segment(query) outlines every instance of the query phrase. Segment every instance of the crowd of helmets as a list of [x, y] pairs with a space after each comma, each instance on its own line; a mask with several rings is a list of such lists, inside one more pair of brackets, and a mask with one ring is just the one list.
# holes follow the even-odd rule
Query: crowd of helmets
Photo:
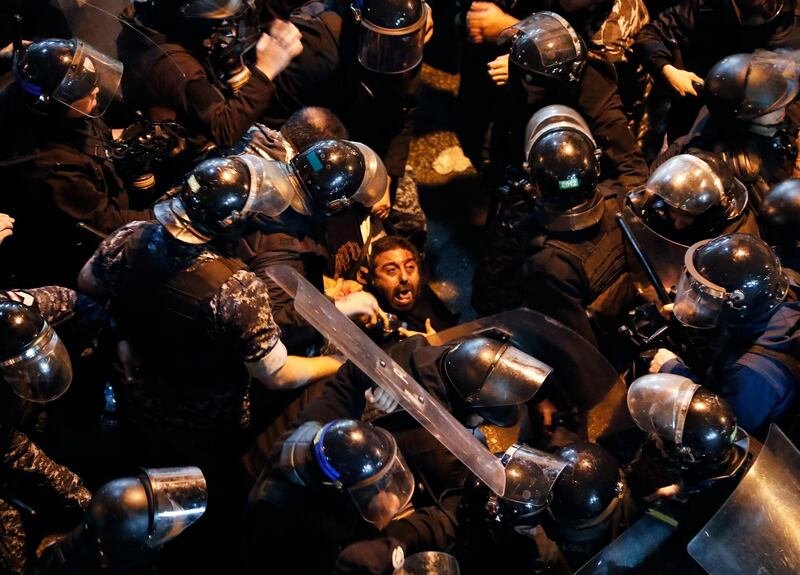
[[[3, 7], [0, 173], [0, 472], [0, 573], [582, 573], [799, 573], [800, 459], [800, 301], [800, 8], [796, 0], [597, 0], [439, 1], [164, 0], [52, 2], [44, 0]], [[458, 56], [461, 83], [454, 112], [460, 146], [475, 168], [489, 206], [473, 287], [474, 321], [460, 321], [427, 284], [426, 226], [412, 172], [405, 173], [423, 56], [451, 41]]]

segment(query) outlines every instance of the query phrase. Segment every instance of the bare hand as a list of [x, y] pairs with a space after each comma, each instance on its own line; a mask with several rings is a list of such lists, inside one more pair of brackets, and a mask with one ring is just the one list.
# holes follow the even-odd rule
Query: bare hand
[[679, 69], [671, 65], [667, 65], [662, 68], [662, 74], [671, 86], [679, 95], [684, 96], [687, 94], [698, 96], [694, 84], [698, 84], [702, 86], [704, 83], [703, 79], [692, 72], [685, 70]]
[[519, 22], [519, 20], [506, 13], [498, 6], [492, 2], [477, 1], [472, 3], [471, 7], [467, 15], [467, 27], [470, 41], [474, 43], [482, 43], [495, 42], [503, 30], [508, 28]]
[[651, 361], [649, 368], [649, 373], [659, 373], [662, 366], [667, 362], [678, 357], [675, 353], [665, 348], [659, 348]]
[[436, 330], [432, 326], [430, 318], [427, 318], [425, 322], [425, 333], [420, 332], [406, 329], [402, 327], [398, 328], [398, 332], [401, 336], [405, 337], [409, 337], [417, 335], [427, 336], [436, 335]]
[[432, 37], [434, 32], [434, 22], [432, 12], [429, 8], [425, 24], [425, 29], [424, 44], [427, 44]]
[[262, 34], [256, 46], [256, 67], [267, 77], [272, 80], [288, 66], [292, 58], [300, 54], [303, 50], [302, 37], [298, 29], [291, 23], [276, 19], [271, 26], [269, 34]]
[[15, 221], [10, 215], [0, 213], [0, 244], [2, 244], [3, 240], [12, 235]]
[[387, 174], [387, 183], [385, 193], [379, 201], [370, 208], [370, 213], [381, 220], [387, 219], [391, 211], [391, 204], [390, 189], [391, 179]]
[[507, 83], [509, 75], [509, 55], [505, 54], [488, 63], [488, 72], [490, 77], [495, 84], [499, 86], [503, 86]]
[[385, 414], [392, 413], [398, 407], [398, 401], [393, 398], [389, 392], [380, 387], [376, 387], [365, 391], [365, 396], [368, 406]]
[[326, 288], [325, 295], [334, 299], [338, 299], [363, 290], [363, 285], [353, 280], [346, 280], [342, 278], [338, 278], [333, 286]]

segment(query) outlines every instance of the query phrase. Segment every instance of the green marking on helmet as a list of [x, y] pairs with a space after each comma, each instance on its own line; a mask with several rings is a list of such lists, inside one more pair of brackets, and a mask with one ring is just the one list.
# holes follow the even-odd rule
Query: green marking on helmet
[[558, 185], [560, 190], [577, 188], [580, 186], [580, 182], [577, 176], [573, 175], [568, 178], [569, 179], [563, 180], [559, 180]]

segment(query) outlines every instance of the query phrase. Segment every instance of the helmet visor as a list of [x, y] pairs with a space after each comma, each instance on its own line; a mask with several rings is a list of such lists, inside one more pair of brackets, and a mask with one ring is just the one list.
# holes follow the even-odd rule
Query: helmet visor
[[363, 156], [365, 168], [362, 182], [357, 191], [351, 198], [351, 202], [358, 202], [367, 207], [371, 207], [383, 198], [388, 189], [389, 180], [385, 166], [380, 157], [370, 147], [358, 142], [349, 142], [360, 150]]
[[513, 346], [506, 346], [496, 361], [484, 384], [479, 390], [475, 398], [466, 398], [468, 403], [476, 407], [518, 405], [529, 401], [536, 393], [553, 370], [551, 367]]
[[549, 501], [553, 485], [561, 473], [568, 464], [565, 460], [521, 444], [515, 444], [507, 450], [502, 459], [506, 473], [506, 487], [503, 498], [511, 501], [539, 506], [545, 506]]
[[760, 51], [755, 53], [748, 70], [740, 116], [745, 119], [751, 119], [768, 114], [781, 108], [785, 107], [795, 99], [800, 89], [796, 64], [789, 58], [773, 52]]
[[647, 190], [663, 199], [669, 206], [695, 216], [707, 211], [711, 207], [721, 203], [726, 191], [722, 181], [710, 166], [700, 158], [687, 154], [682, 154], [669, 159], [656, 169], [648, 180], [646, 186]]
[[737, 18], [742, 25], [747, 26], [761, 26], [773, 20], [780, 12], [784, 4], [784, 0], [731, 0], [732, 6]]
[[688, 249], [684, 257], [684, 271], [679, 282], [673, 308], [674, 315], [682, 324], [699, 329], [709, 329], [714, 327], [718, 324], [719, 318], [725, 304], [736, 305], [736, 300], [743, 296], [739, 292], [729, 293], [722, 287], [706, 279], [696, 268], [694, 264], [694, 256], [698, 249], [709, 241], [705, 240], [695, 244]]
[[422, 61], [424, 44], [425, 26], [430, 10], [427, 4], [423, 3], [423, 13], [421, 19], [412, 25], [404, 28], [396, 29], [380, 27], [362, 19], [360, 23], [358, 41], [358, 60], [361, 65], [374, 72], [385, 74], [393, 74], [406, 72], [416, 67]]
[[145, 469], [145, 477], [153, 506], [153, 519], [152, 528], [147, 543], [149, 547], [157, 547], [176, 537], [205, 513], [207, 501], [207, 489], [205, 477], [198, 467], [177, 467], [175, 468]]
[[17, 395], [29, 401], [42, 403], [56, 399], [66, 392], [72, 380], [72, 369], [70, 357], [63, 343], [52, 328], [45, 322], [43, 329], [34, 341], [20, 354], [0, 363], [0, 375]]
[[[412, 474], [398, 450], [394, 439], [390, 437], [394, 450], [393, 456], [388, 464], [384, 465], [378, 473], [367, 480], [348, 488], [349, 493], [363, 518], [367, 521], [382, 529], [399, 513], [407, 506], [414, 492], [415, 482]], [[390, 435], [384, 430], [376, 428], [381, 434]]]
[[678, 375], [658, 373], [642, 376], [632, 383], [627, 394], [627, 404], [629, 412], [639, 428], [648, 433], [652, 433], [681, 445], [686, 415], [693, 397], [699, 386], [687, 378]]
[[246, 165], [250, 173], [250, 189], [247, 201], [243, 209], [244, 213], [258, 213], [273, 217], [277, 217], [291, 206], [301, 206], [301, 211], [305, 209], [298, 194], [294, 176], [286, 164], [273, 160], [268, 160], [252, 154], [245, 154], [236, 158]]
[[510, 56], [513, 62], [525, 70], [535, 72], [542, 72], [574, 61], [582, 57], [584, 50], [580, 39], [564, 18], [552, 12], [546, 11], [534, 13], [511, 28], [519, 31], [514, 39]]
[[115, 97], [121, 81], [123, 70], [122, 63], [105, 55], [79, 40], [75, 40], [76, 48], [69, 70], [62, 81], [52, 94], [53, 99], [89, 117], [101, 117]]

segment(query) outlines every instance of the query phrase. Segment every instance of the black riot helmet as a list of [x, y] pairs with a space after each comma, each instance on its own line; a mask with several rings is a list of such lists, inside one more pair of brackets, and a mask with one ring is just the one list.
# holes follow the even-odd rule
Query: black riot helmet
[[574, 110], [565, 106], [555, 105], [544, 107], [533, 115], [526, 128], [526, 145], [527, 165], [538, 202], [537, 207], [541, 212], [546, 228], [555, 231], [570, 231], [584, 229], [598, 223], [602, 218], [604, 208], [603, 199], [597, 188], [600, 172], [600, 152], [583, 118]]
[[759, 213], [759, 221], [765, 237], [772, 245], [791, 250], [800, 249], [800, 179], [789, 179], [778, 184], [769, 190], [763, 198]]
[[15, 301], [1, 301], [0, 306], [0, 378], [18, 395], [24, 399], [36, 402], [47, 402], [60, 397], [68, 388], [72, 379], [72, 366], [67, 350], [53, 329], [41, 316], [35, 308]]
[[772, 52], [758, 52], [754, 54], [737, 54], [726, 57], [713, 66], [706, 76], [704, 84], [703, 95], [709, 111], [723, 123], [727, 121], [749, 122], [786, 107], [798, 94], [798, 75], [796, 66], [788, 57]]
[[640, 429], [658, 436], [661, 450], [668, 459], [682, 468], [696, 473], [712, 475], [729, 466], [737, 456], [735, 445], [740, 433], [733, 410], [722, 398], [684, 377], [673, 374], [651, 374], [639, 378], [632, 383], [627, 393], [627, 403], [630, 414]]
[[469, 409], [477, 413], [492, 424], [505, 427], [513, 425], [518, 421], [520, 406], [532, 398], [552, 371], [551, 367], [506, 342], [483, 336], [476, 336], [459, 343], [444, 355], [442, 369], [444, 376], [464, 401]]
[[217, 158], [204, 161], [187, 174], [182, 185], [173, 196], [154, 207], [154, 216], [176, 239], [189, 244], [205, 244], [214, 237], [232, 230], [239, 220], [256, 212], [275, 217], [292, 204], [300, 210], [302, 206], [296, 184], [285, 165], [279, 162], [266, 160], [250, 154], [225, 158]]
[[562, 473], [553, 486], [552, 499], [549, 506], [549, 513], [559, 525], [572, 529], [584, 529], [603, 523], [613, 512], [626, 491], [624, 477], [617, 461], [606, 451], [595, 443], [579, 442], [564, 446], [555, 455], [572, 464], [572, 473]]
[[668, 159], [653, 171], [644, 187], [644, 193], [632, 192], [629, 197], [630, 203], [638, 216], [653, 230], [673, 241], [687, 245], [701, 239], [717, 236], [732, 221], [739, 217], [747, 206], [748, 198], [747, 188], [734, 176], [729, 166], [717, 155], [705, 152], [697, 152], [690, 154], [681, 154]]
[[148, 549], [156, 549], [176, 537], [204, 514], [207, 502], [207, 488], [205, 478], [198, 467], [177, 467], [173, 468], [145, 469], [138, 477], [119, 478], [105, 484], [96, 492], [85, 513], [85, 527], [99, 548], [104, 565], [111, 568], [124, 566], [141, 559]]
[[356, 420], [338, 419], [323, 426], [316, 422], [307, 422], [297, 429], [284, 443], [280, 457], [280, 467], [292, 482], [305, 486], [324, 485], [347, 491], [364, 519], [382, 529], [409, 503], [414, 491], [414, 479], [397, 447], [394, 437], [383, 429]]
[[350, 6], [355, 19], [359, 25], [358, 46], [358, 62], [367, 69], [377, 73], [390, 74], [406, 72], [420, 64], [423, 54], [425, 26], [430, 14], [430, 7], [422, 0], [354, 0]]
[[748, 27], [753, 27], [762, 26], [771, 22], [781, 13], [784, 5], [784, 0], [730, 0], [732, 9], [737, 20], [742, 25]]
[[762, 318], [776, 308], [784, 299], [788, 290], [789, 281], [777, 257], [768, 244], [759, 238], [748, 234], [732, 234], [696, 243], [687, 250], [684, 261], [684, 271], [679, 282], [673, 310], [675, 317], [686, 325], [697, 328], [711, 328], [721, 323], [734, 326], [741, 325]]
[[314, 144], [296, 155], [290, 160], [291, 169], [304, 193], [303, 198], [307, 213], [319, 213], [330, 215], [355, 204], [371, 207], [383, 197], [387, 188], [387, 174], [384, 164], [372, 149], [360, 143], [343, 140], [324, 140]]
[[543, 11], [534, 13], [509, 29], [505, 34], [513, 34], [509, 59], [509, 63], [521, 72], [523, 82], [532, 85], [555, 82], [567, 84], [576, 83], [580, 80], [587, 57], [586, 48], [583, 41], [568, 22], [555, 12]]
[[14, 68], [16, 79], [23, 92], [33, 99], [34, 106], [44, 111], [52, 111], [52, 103], [59, 103], [89, 117], [100, 117], [110, 104], [119, 88], [123, 68], [121, 63], [103, 54], [77, 38], [67, 39], [46, 39], [31, 44], [15, 57]]

